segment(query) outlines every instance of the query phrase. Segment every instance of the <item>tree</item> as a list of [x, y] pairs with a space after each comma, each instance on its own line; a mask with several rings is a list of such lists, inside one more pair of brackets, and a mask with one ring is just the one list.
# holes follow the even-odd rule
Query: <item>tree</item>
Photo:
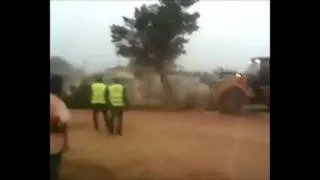
[[197, 20], [200, 16], [198, 12], [192, 13], [193, 14], [187, 12], [187, 8], [193, 5], [197, 0], [160, 0], [158, 4], [147, 5], [143, 5], [139, 8], [135, 8], [134, 16], [133, 18], [123, 17], [124, 26], [118, 25], [113, 25], [110, 27], [111, 31], [112, 41], [116, 46], [117, 54], [129, 59], [131, 64], [138, 66], [154, 68], [159, 74], [161, 82], [168, 99], [175, 101], [176, 98], [172, 89], [166, 73], [168, 67], [174, 65], [174, 60], [186, 53], [184, 46], [188, 41], [187, 35], [189, 35], [198, 30]]
[[69, 62], [62, 57], [58, 56], [52, 56], [50, 59], [50, 73], [54, 74], [58, 74], [65, 75], [69, 74], [73, 67], [72, 66]]

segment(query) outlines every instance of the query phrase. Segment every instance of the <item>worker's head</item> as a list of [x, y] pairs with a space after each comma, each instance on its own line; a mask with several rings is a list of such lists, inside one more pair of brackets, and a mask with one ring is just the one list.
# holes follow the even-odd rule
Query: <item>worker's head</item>
[[115, 77], [113, 79], [113, 83], [120, 83], [120, 82], [119, 78]]
[[95, 80], [95, 82], [102, 83], [103, 81], [103, 80], [102, 76], [97, 76]]
[[50, 80], [50, 93], [58, 96], [61, 96], [63, 87], [63, 80], [62, 76], [57, 75], [53, 75]]

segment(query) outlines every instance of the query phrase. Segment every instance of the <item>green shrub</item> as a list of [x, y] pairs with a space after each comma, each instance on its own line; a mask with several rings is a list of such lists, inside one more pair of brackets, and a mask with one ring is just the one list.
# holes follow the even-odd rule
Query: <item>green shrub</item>
[[90, 108], [90, 85], [89, 85], [85, 83], [81, 83], [79, 87], [75, 89], [74, 87], [71, 94], [72, 95], [67, 95], [63, 98], [68, 108], [73, 109], [86, 109]]

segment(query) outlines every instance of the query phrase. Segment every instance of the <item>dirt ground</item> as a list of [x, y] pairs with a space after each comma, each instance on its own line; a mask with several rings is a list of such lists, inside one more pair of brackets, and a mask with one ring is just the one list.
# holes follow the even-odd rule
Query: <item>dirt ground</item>
[[62, 169], [62, 180], [97, 180], [130, 179], [157, 179], [161, 180], [168, 179], [180, 179], [235, 180], [269, 180], [269, 149], [270, 145], [269, 120], [269, 115], [265, 113], [248, 117], [241, 117], [222, 115], [216, 112], [159, 112], [131, 111], [125, 113], [124, 122], [123, 136], [110, 136], [107, 132], [100, 116], [100, 132], [93, 131], [90, 111], [73, 111], [73, 118], [70, 127], [70, 149], [65, 155]]

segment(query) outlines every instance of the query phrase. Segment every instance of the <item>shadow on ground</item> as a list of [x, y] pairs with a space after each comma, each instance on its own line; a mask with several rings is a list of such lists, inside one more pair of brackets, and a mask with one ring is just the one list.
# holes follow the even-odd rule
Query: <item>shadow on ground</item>
[[117, 179], [115, 173], [98, 164], [92, 162], [80, 160], [64, 160], [61, 175], [61, 180], [113, 180]]
[[74, 129], [81, 129], [89, 127], [91, 124], [88, 123], [90, 122], [80, 122], [82, 123], [76, 122], [78, 123], [70, 123], [70, 127]]
[[[128, 180], [126, 179], [135, 180], [158, 180], [173, 179], [165, 175], [164, 177], [154, 174], [149, 170], [140, 172], [134, 175], [129, 177], [124, 177], [126, 176], [120, 178], [116, 176], [115, 172], [112, 171], [98, 164], [92, 162], [81, 160], [64, 160], [61, 176], [61, 180], [114, 180], [121, 179]], [[184, 174], [180, 177], [175, 176], [175, 178], [189, 180], [205, 179], [220, 180], [231, 180], [220, 173], [196, 172], [192, 172]]]

